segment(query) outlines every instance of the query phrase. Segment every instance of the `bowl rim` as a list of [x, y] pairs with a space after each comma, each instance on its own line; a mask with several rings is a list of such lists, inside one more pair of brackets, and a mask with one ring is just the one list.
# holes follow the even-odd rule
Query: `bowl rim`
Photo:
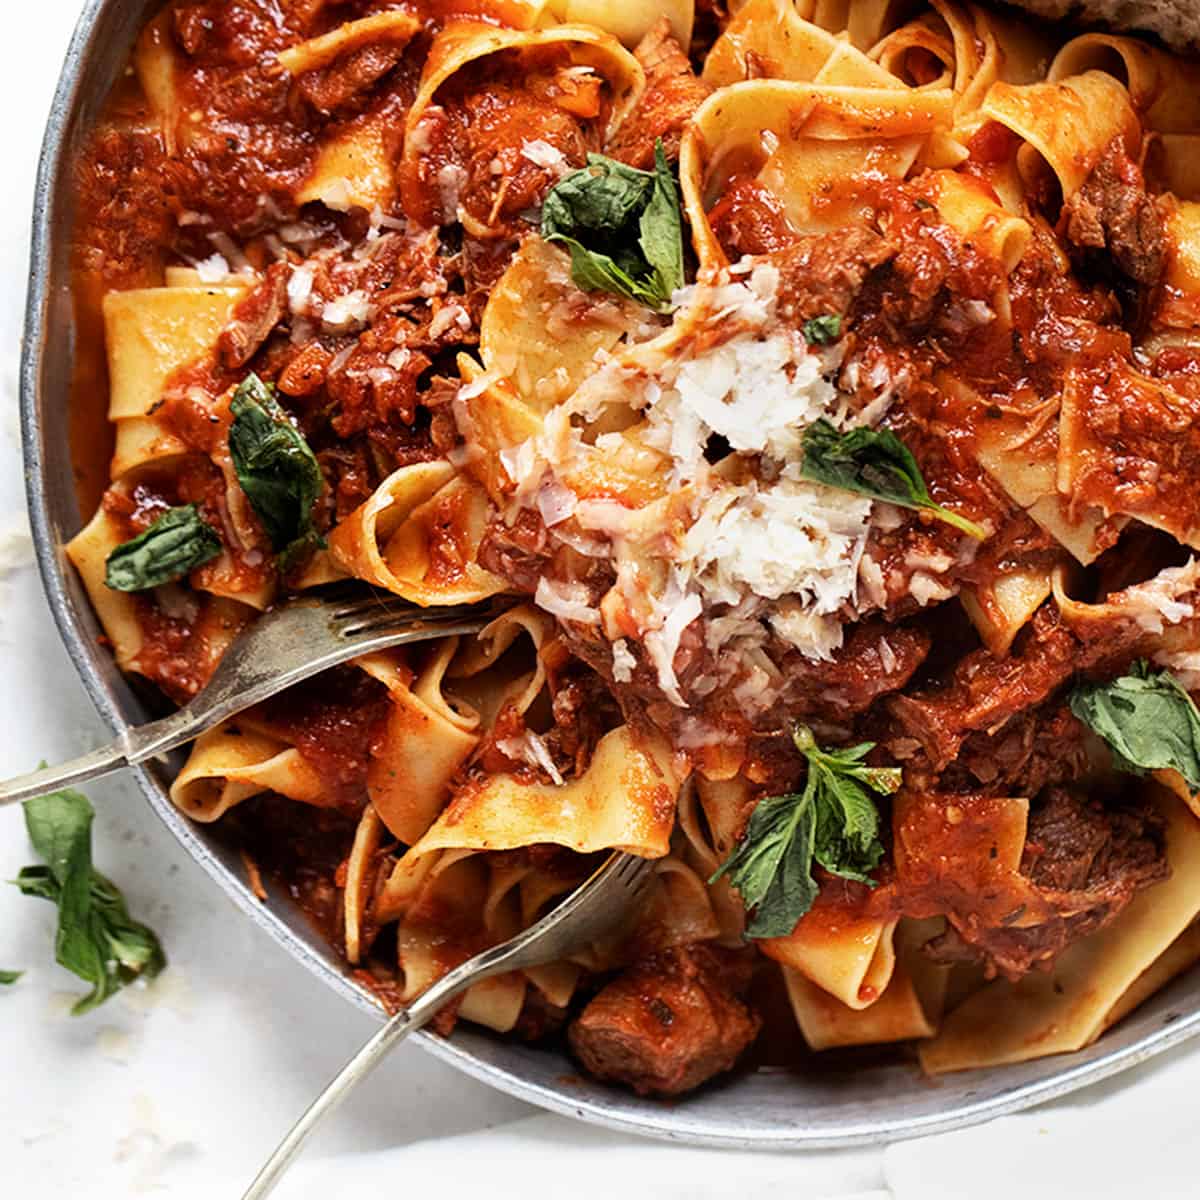
[[[795, 1122], [756, 1128], [744, 1119], [731, 1119], [727, 1128], [689, 1116], [687, 1104], [653, 1104], [607, 1088], [590, 1095], [569, 1078], [559, 1077], [553, 1086], [531, 1079], [480, 1054], [477, 1034], [446, 1039], [425, 1032], [416, 1035], [423, 1048], [472, 1078], [546, 1110], [618, 1131], [685, 1144], [756, 1150], [823, 1149], [878, 1144], [962, 1128], [1048, 1101], [1137, 1065], [1200, 1033], [1200, 1004], [1189, 1012], [1169, 1011], [1143, 1034], [1106, 1052], [1082, 1051], [1039, 1061], [1055, 1065], [1036, 1077], [965, 1092], [963, 1102], [941, 1111], [848, 1121], [837, 1130], [805, 1128], [800, 1106], [794, 1110]], [[81, 103], [84, 68], [104, 36], [104, 20], [123, 0], [86, 0], [65, 56], [46, 127], [35, 183], [29, 279], [20, 370], [20, 415], [28, 513], [43, 590], [64, 647], [96, 709], [115, 734], [130, 726], [98, 658], [99, 650], [82, 625], [67, 583], [69, 568], [54, 535], [41, 412], [55, 233], [53, 223], [55, 194], [65, 181], [68, 133]], [[143, 795], [185, 851], [235, 905], [289, 955], [354, 1006], [382, 1021], [384, 1014], [372, 997], [259, 901], [170, 802], [163, 784], [143, 765], [132, 769]], [[997, 1068], [986, 1075], [1011, 1072], [1011, 1068]]]

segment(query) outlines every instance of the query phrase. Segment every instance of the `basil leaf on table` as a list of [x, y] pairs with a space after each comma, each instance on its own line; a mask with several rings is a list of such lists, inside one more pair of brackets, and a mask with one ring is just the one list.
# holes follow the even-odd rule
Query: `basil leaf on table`
[[323, 488], [323, 477], [315, 455], [305, 439], [276, 400], [273, 387], [252, 373], [238, 388], [230, 405], [234, 418], [229, 431], [229, 448], [239, 482], [285, 567], [309, 549], [325, 544], [312, 523], [312, 509]]
[[655, 148], [655, 170], [643, 171], [602, 155], [589, 154], [587, 167], [568, 173], [549, 191], [542, 206], [541, 233], [545, 240], [565, 244], [571, 253], [572, 279], [581, 289], [611, 292], [661, 310], [668, 308], [672, 293], [685, 283], [681, 212], [678, 188], [659, 138]]
[[56, 960], [93, 988], [73, 1006], [72, 1015], [80, 1015], [96, 1007], [138, 977], [153, 978], [166, 966], [166, 958], [156, 935], [147, 927], [131, 918], [119, 889], [92, 867], [91, 834], [94, 810], [84, 795], [70, 789], [29, 800], [23, 805], [30, 841], [46, 864], [23, 868], [14, 882], [24, 895], [45, 899], [57, 905]]
[[1200, 713], [1188, 693], [1168, 670], [1155, 671], [1145, 660], [1132, 665], [1129, 674], [1104, 683], [1082, 683], [1073, 690], [1069, 700], [1071, 711], [1109, 745], [1119, 769], [1135, 774], [1164, 769], [1177, 770], [1193, 791], [1200, 791]]
[[222, 543], [216, 531], [202, 519], [195, 503], [169, 509], [138, 536], [118, 546], [109, 554], [106, 564], [105, 585], [114, 590], [133, 592], [154, 588], [177, 579], [220, 554]]
[[981, 526], [937, 504], [932, 500], [916, 460], [901, 440], [889, 430], [858, 427], [843, 433], [822, 417], [807, 428], [803, 436], [803, 460], [801, 473], [804, 478], [832, 487], [853, 492], [908, 508], [923, 510], [981, 541], [988, 535]]
[[806, 727], [798, 726], [793, 737], [807, 762], [807, 775], [803, 792], [762, 799], [753, 812], [743, 839], [709, 881], [714, 882], [727, 874], [747, 910], [754, 910], [745, 935], [754, 939], [790, 936], [797, 922], [813, 905], [819, 890], [811, 871], [814, 862], [832, 874], [874, 886], [868, 873], [880, 863], [884, 850], [879, 838], [879, 815], [867, 789], [882, 795], [895, 792], [902, 782], [900, 768], [874, 768], [863, 761], [875, 743], [864, 743], [845, 749], [823, 750]]
[[14, 985], [22, 976], [24, 972], [18, 971], [4, 970], [0, 969], [0, 985]]

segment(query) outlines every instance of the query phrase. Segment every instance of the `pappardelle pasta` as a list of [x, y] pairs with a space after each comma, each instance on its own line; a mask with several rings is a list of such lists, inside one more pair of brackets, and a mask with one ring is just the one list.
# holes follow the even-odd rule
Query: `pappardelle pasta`
[[146, 27], [79, 166], [77, 461], [105, 454], [91, 411], [106, 390], [112, 464], [97, 488], [82, 466], [82, 503], [96, 514], [66, 547], [120, 666], [180, 702], [197, 692], [240, 629], [293, 594], [350, 578], [420, 605], [512, 601], [481, 635], [366, 657], [234, 718], [197, 740], [170, 793], [184, 814], [228, 829], [267, 888], [291, 891], [385, 1004], [398, 1007], [455, 965], [536, 920], [615, 847], [656, 860], [654, 887], [633, 928], [569, 960], [480, 983], [443, 1017], [530, 1039], [563, 1036], [587, 1071], [651, 1094], [681, 1093], [731, 1068], [845, 1046], [911, 1044], [931, 1074], [1080, 1049], [1200, 955], [1200, 590], [1200, 66], [1135, 37], [1082, 32], [959, 0], [613, 0], [173, 0]]

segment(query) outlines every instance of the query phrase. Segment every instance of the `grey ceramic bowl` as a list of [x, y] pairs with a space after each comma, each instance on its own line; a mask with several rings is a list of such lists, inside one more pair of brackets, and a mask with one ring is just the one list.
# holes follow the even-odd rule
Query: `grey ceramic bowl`
[[[547, 1109], [624, 1131], [686, 1143], [761, 1149], [836, 1147], [887, 1141], [966, 1126], [1052, 1098], [1132, 1066], [1200, 1031], [1200, 973], [1194, 971], [1159, 994], [1092, 1047], [1080, 1052], [1007, 1068], [959, 1074], [931, 1082], [903, 1062], [824, 1069], [806, 1074], [769, 1071], [743, 1073], [672, 1104], [643, 1099], [580, 1077], [562, 1052], [510, 1043], [463, 1026], [448, 1040], [420, 1034], [424, 1047], [473, 1078]], [[88, 0], [66, 58], [49, 122], [35, 195], [31, 273], [21, 377], [21, 405], [29, 510], [45, 592], [64, 642], [92, 700], [115, 732], [148, 719], [146, 710], [97, 641], [98, 625], [60, 547], [81, 527], [68, 451], [67, 409], [75, 329], [68, 284], [68, 240], [73, 221], [72, 163], [147, 14], [159, 6], [152, 0]], [[238, 860], [203, 827], [191, 824], [170, 804], [167, 793], [169, 769], [141, 768], [135, 772], [149, 805], [218, 886], [289, 954], [355, 1006], [381, 1016], [370, 995], [356, 985], [299, 913], [283, 904], [261, 904], [248, 890]]]

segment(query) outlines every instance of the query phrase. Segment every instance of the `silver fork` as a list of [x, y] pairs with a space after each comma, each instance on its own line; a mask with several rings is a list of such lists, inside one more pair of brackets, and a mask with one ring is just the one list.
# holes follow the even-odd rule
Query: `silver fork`
[[311, 676], [356, 657], [400, 645], [441, 637], [476, 633], [513, 602], [502, 598], [480, 605], [423, 609], [374, 594], [348, 596], [343, 588], [333, 592], [292, 601], [256, 619], [229, 647], [205, 687], [188, 703], [167, 717], [128, 730], [108, 745], [73, 760], [0, 783], [0, 807], [143, 762], [185, 744], [226, 719]]
[[512, 939], [479, 954], [448, 973], [416, 999], [410, 1007], [394, 1015], [339, 1072], [288, 1133], [243, 1196], [242, 1200], [261, 1200], [268, 1196], [320, 1121], [339, 1106], [353, 1088], [377, 1067], [390, 1050], [407, 1036], [427, 1023], [445, 1004], [477, 982], [497, 974], [559, 960], [618, 928], [631, 914], [653, 871], [653, 862], [617, 851], [587, 880], [544, 918]]

